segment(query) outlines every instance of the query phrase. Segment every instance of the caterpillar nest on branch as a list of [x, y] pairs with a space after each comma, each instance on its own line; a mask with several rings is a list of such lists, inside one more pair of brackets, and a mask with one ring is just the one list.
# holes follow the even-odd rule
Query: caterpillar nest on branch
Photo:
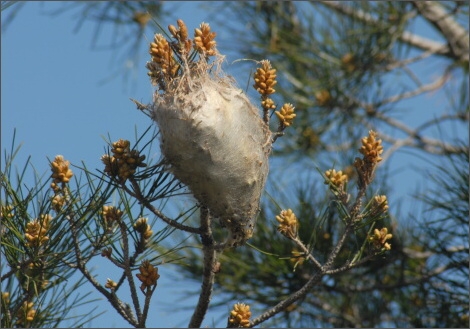
[[260, 117], [258, 111], [240, 89], [236, 88], [227, 77], [211, 75], [208, 71], [208, 63], [198, 62], [181, 76], [173, 81], [163, 95], [156, 93], [154, 97], [153, 116], [160, 130], [162, 154], [171, 165], [171, 172], [182, 182], [189, 187], [195, 198], [204, 206], [208, 208], [212, 217], [219, 218], [221, 224], [229, 230], [228, 246], [236, 246], [242, 244], [252, 236], [259, 207], [259, 203], [269, 169], [268, 158], [271, 146], [271, 133]]
[[[183, 22], [178, 20], [178, 29], [170, 25], [169, 29], [176, 41], [170, 43], [157, 34], [151, 48], [152, 61], [146, 64], [153, 82], [160, 88], [155, 92], [151, 112], [152, 119], [157, 123], [160, 131], [160, 144], [163, 156], [169, 164], [171, 172], [183, 183], [187, 185], [200, 204], [208, 209], [212, 218], [218, 218], [222, 226], [230, 232], [224, 246], [232, 247], [242, 245], [252, 236], [259, 209], [260, 198], [264, 188], [269, 168], [268, 156], [271, 150], [273, 133], [269, 130], [268, 122], [262, 120], [259, 111], [250, 101], [241, 89], [237, 88], [232, 79], [225, 75], [220, 67], [223, 57], [215, 51], [215, 32], [210, 32], [209, 25], [204, 23], [195, 32], [194, 41], [187, 39], [187, 30]], [[212, 64], [208, 61], [209, 56], [216, 56]], [[194, 60], [198, 52], [199, 60]]]

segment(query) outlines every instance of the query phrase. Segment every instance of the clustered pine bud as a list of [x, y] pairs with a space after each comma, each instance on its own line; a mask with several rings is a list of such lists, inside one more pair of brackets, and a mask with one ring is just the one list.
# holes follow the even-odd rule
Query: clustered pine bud
[[170, 25], [169, 24], [168, 29], [172, 35], [177, 41], [174, 45], [178, 52], [179, 53], [186, 57], [190, 52], [192, 44], [192, 40], [188, 39], [188, 31], [186, 26], [184, 22], [180, 19], [178, 19], [177, 22], [178, 27], [177, 29], [174, 25]]
[[8, 292], [2, 292], [0, 296], [1, 300], [0, 299], [1, 304], [0, 305], [8, 305], [10, 302], [10, 293]]
[[266, 99], [261, 101], [262, 108], [266, 110], [271, 110], [276, 108], [276, 104], [274, 102], [271, 98], [266, 98]]
[[279, 215], [276, 216], [276, 220], [279, 222], [278, 231], [285, 236], [291, 239], [295, 239], [297, 237], [298, 231], [299, 223], [296, 216], [291, 209], [286, 209], [288, 210], [282, 210]]
[[58, 212], [62, 209], [66, 202], [66, 198], [62, 195], [60, 194], [56, 194], [51, 198], [52, 208], [57, 212]]
[[216, 43], [215, 39], [216, 33], [211, 31], [209, 24], [205, 23], [201, 23], [199, 27], [194, 30], [194, 40], [189, 39], [188, 30], [183, 20], [177, 19], [177, 27], [169, 24], [168, 29], [171, 35], [176, 41], [169, 42], [162, 34], [155, 34], [154, 41], [150, 43], [149, 52], [151, 56], [151, 60], [146, 66], [149, 70], [148, 74], [153, 85], [157, 85], [159, 89], [164, 91], [171, 87], [171, 83], [184, 72], [183, 67], [192, 61], [195, 53], [199, 53], [207, 61], [208, 57], [217, 55]]
[[348, 179], [348, 176], [346, 175], [341, 171], [336, 172], [336, 170], [334, 169], [330, 169], [326, 171], [325, 170], [325, 175], [327, 179], [326, 179], [324, 183], [326, 184], [330, 184], [340, 189], [344, 186]]
[[156, 34], [154, 37], [154, 42], [150, 43], [150, 48], [149, 52], [151, 56], [151, 62], [147, 63], [147, 68], [151, 71], [147, 74], [152, 78], [152, 82], [155, 84], [165, 78], [172, 78], [176, 76], [178, 72], [180, 66], [173, 56], [173, 51], [169, 43], [162, 34]]
[[329, 104], [332, 99], [332, 97], [329, 91], [325, 89], [324, 89], [315, 93], [315, 98], [319, 106], [324, 106], [328, 104]]
[[250, 306], [243, 303], [238, 303], [234, 305], [229, 317], [228, 322], [228, 327], [231, 328], [245, 328], [249, 327], [251, 314], [250, 307]]
[[102, 215], [107, 234], [108, 233], [110, 233], [115, 225], [120, 221], [123, 214], [123, 212], [119, 209], [113, 206], [103, 206], [102, 211]]
[[376, 218], [383, 217], [386, 212], [387, 212], [389, 208], [388, 204], [388, 200], [386, 196], [384, 195], [375, 195], [370, 204], [369, 211], [366, 215], [372, 218]]
[[51, 184], [51, 188], [54, 194], [51, 198], [52, 207], [57, 214], [66, 204], [69, 199], [69, 195], [68, 184], [70, 179], [73, 175], [72, 171], [69, 167], [71, 162], [64, 160], [63, 155], [57, 155], [54, 161], [50, 164], [52, 173], [51, 176], [53, 180]]
[[107, 281], [105, 285], [106, 288], [113, 290], [117, 287], [117, 283], [114, 281], [108, 278], [107, 277]]
[[293, 249], [295, 250], [291, 251], [292, 256], [289, 260], [294, 266], [294, 268], [298, 266], [303, 264], [305, 261], [306, 260], [305, 255], [303, 252], [297, 250], [297, 249]]
[[381, 250], [381, 249], [386, 250], [390, 250], [391, 248], [391, 244], [387, 243], [386, 241], [391, 239], [393, 236], [392, 234], [388, 233], [388, 229], [387, 228], [383, 228], [379, 230], [378, 229], [374, 229], [374, 234], [369, 237], [369, 241], [372, 243], [375, 248]]
[[383, 148], [381, 139], [377, 139], [378, 134], [374, 131], [369, 131], [369, 136], [364, 137], [362, 140], [362, 145], [358, 152], [364, 155], [364, 161], [374, 164], [378, 163], [383, 160], [380, 156], [383, 152]]
[[295, 107], [291, 104], [287, 103], [282, 106], [282, 107], [280, 111], [276, 111], [275, 113], [278, 118], [279, 118], [281, 126], [283, 127], [287, 127], [291, 125], [296, 115], [294, 112]]
[[143, 293], [146, 288], [150, 288], [156, 285], [158, 280], [160, 276], [158, 273], [158, 268], [155, 268], [153, 265], [152, 266], [148, 260], [144, 260], [139, 268], [140, 273], [136, 274], [137, 278], [142, 282], [142, 284], [140, 288]]
[[17, 315], [18, 319], [17, 320], [17, 325], [19, 325], [26, 326], [27, 324], [32, 322], [37, 313], [35, 309], [33, 309], [35, 303], [31, 302], [25, 301], [19, 309]]
[[253, 86], [264, 98], [271, 94], [275, 93], [275, 89], [273, 87], [277, 84], [276, 75], [276, 69], [272, 68], [271, 64], [269, 60], [262, 60], [260, 63], [261, 67], [257, 69], [254, 75], [254, 79], [255, 83]]
[[60, 183], [68, 183], [73, 174], [72, 170], [69, 168], [70, 164], [70, 162], [65, 160], [64, 159], [62, 155], [57, 155], [54, 160], [50, 165], [51, 167], [53, 182], [57, 184]]
[[373, 174], [377, 164], [383, 159], [380, 156], [383, 152], [382, 140], [377, 138], [378, 134], [374, 131], [370, 130], [368, 135], [362, 139], [362, 145], [359, 151], [363, 155], [363, 159], [357, 158], [355, 160], [354, 165], [358, 173], [359, 181], [359, 187], [362, 188], [370, 184], [372, 180]]
[[12, 219], [14, 215], [13, 208], [13, 206], [11, 205], [4, 205], [0, 206], [0, 217], [3, 223], [3, 220]]
[[112, 144], [111, 152], [114, 154], [111, 156], [106, 154], [102, 156], [101, 160], [105, 166], [104, 172], [112, 177], [117, 177], [121, 183], [124, 183], [126, 180], [134, 175], [138, 167], [144, 167], [147, 165], [143, 162], [145, 159], [145, 155], [140, 155], [139, 150], [130, 150], [130, 142], [126, 140], [121, 139]]
[[27, 222], [25, 237], [29, 246], [32, 247], [37, 247], [45, 244], [50, 239], [47, 235], [48, 231], [50, 227], [50, 222], [53, 216], [48, 215], [41, 215], [36, 219], [28, 223]]
[[374, 197], [375, 205], [382, 213], [387, 211], [389, 207], [387, 197], [384, 195], [378, 195]]
[[[274, 87], [277, 83], [276, 77], [277, 77], [276, 69], [273, 68], [269, 60], [260, 60], [261, 67], [257, 68], [253, 78], [255, 82], [253, 86], [256, 91], [261, 95], [261, 103], [264, 113], [264, 121], [268, 123], [269, 117], [269, 111], [275, 109], [276, 105], [273, 100], [269, 96], [275, 93]], [[295, 107], [289, 103], [285, 103], [279, 111], [274, 112], [279, 120], [279, 126], [278, 131], [281, 135], [284, 129], [292, 124], [296, 115], [294, 112]]]
[[142, 238], [145, 240], [149, 239], [150, 237], [153, 233], [149, 224], [147, 224], [147, 218], [139, 218], [134, 225], [134, 229], [141, 234]]
[[150, 20], [151, 19], [151, 15], [147, 12], [143, 12], [137, 11], [133, 14], [132, 20], [138, 24], [142, 29], [145, 28], [145, 27]]
[[209, 24], [202, 22], [199, 27], [200, 28], [196, 28], [194, 34], [194, 47], [197, 52], [201, 53], [206, 56], [214, 56], [217, 52], [215, 48], [216, 44], [215, 38], [217, 33], [211, 32]]
[[357, 58], [354, 54], [350, 53], [346, 53], [341, 59], [341, 65], [344, 70], [348, 73], [352, 73], [353, 72], [357, 69]]

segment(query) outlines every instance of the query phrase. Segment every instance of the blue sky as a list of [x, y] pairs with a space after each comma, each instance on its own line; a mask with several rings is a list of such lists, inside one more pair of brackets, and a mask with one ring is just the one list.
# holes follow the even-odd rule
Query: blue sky
[[[148, 117], [138, 112], [129, 98], [134, 98], [145, 103], [151, 101], [152, 89], [145, 69], [146, 49], [142, 48], [144, 56], [135, 79], [125, 84], [120, 77], [101, 82], [119, 69], [118, 65], [127, 65], [121, 61], [112, 61], [114, 56], [111, 51], [91, 49], [91, 41], [95, 31], [95, 25], [89, 22], [74, 34], [75, 20], [71, 20], [72, 12], [54, 16], [46, 14], [62, 5], [50, 2], [45, 4], [27, 3], [2, 36], [1, 91], [1, 137], [2, 159], [4, 149], [10, 150], [14, 131], [16, 127], [16, 145], [21, 144], [21, 149], [14, 163], [21, 169], [29, 155], [37, 173], [47, 175], [51, 174], [47, 158], [52, 159], [60, 153], [73, 164], [80, 165], [83, 160], [90, 170], [103, 168], [100, 159], [106, 147], [104, 140], [109, 133], [113, 141], [122, 138], [134, 141], [135, 131], [143, 132], [151, 123]], [[155, 327], [167, 327], [186, 326], [192, 311], [174, 311], [184, 306], [195, 305], [194, 298], [189, 298], [184, 294], [186, 290], [197, 291], [201, 284], [196, 282], [180, 282], [175, 272], [168, 266], [159, 266], [161, 276], [157, 290], [153, 298], [148, 324]], [[203, 21], [210, 21], [206, 13], [195, 3], [178, 3], [178, 13], [192, 29]], [[108, 306], [106, 301], [98, 302], [99, 309], [109, 311], [91, 323], [92, 327], [130, 327], [113, 309]], [[101, 261], [99, 267], [103, 270], [104, 280], [112, 275], [114, 268]], [[102, 40], [109, 40], [111, 29], [103, 29]], [[152, 30], [147, 30], [146, 38], [153, 39]], [[212, 323], [210, 312], [206, 318], [206, 324]], [[164, 23], [175, 24], [175, 16]], [[32, 174], [26, 182], [33, 184]], [[154, 156], [158, 157], [159, 152], [156, 148]], [[88, 285], [84, 290], [93, 289]]]
[[[44, 5], [32, 2], [25, 5], [16, 18], [2, 35], [1, 54], [2, 58], [1, 69], [1, 149], [10, 148], [15, 127], [16, 129], [16, 143], [22, 146], [15, 162], [20, 168], [30, 155], [37, 173], [49, 175], [48, 159], [60, 153], [73, 164], [86, 163], [89, 169], [102, 168], [100, 158], [105, 148], [104, 138], [109, 134], [114, 141], [120, 138], [134, 140], [134, 130], [144, 131], [151, 123], [147, 117], [138, 112], [128, 98], [134, 98], [145, 103], [151, 100], [152, 89], [144, 67], [148, 57], [143, 57], [131, 81], [127, 84], [119, 77], [101, 82], [119, 70], [119, 65], [131, 64], [117, 60], [115, 54], [108, 50], [91, 50], [91, 43], [95, 30], [95, 25], [87, 21], [78, 32], [74, 33], [75, 21], [70, 13], [54, 16], [44, 14], [61, 6], [51, 2]], [[149, 326], [160, 327], [185, 326], [192, 311], [173, 312], [171, 305], [177, 302], [176, 308], [194, 305], [194, 298], [186, 298], [181, 290], [197, 290], [201, 284], [196, 282], [175, 281], [176, 275], [169, 267], [161, 266], [159, 285], [152, 302], [152, 310], [148, 322]], [[408, 198], [422, 182], [417, 180], [415, 173], [416, 168], [425, 167], [426, 159], [411, 158], [405, 151], [390, 158], [395, 172], [400, 172], [400, 181], [396, 186], [395, 203]], [[211, 23], [211, 18], [207, 11], [202, 10], [199, 3], [179, 2], [177, 16], [168, 18], [163, 25], [174, 24], [175, 18], [183, 18], [190, 29], [196, 27], [203, 21]], [[402, 105], [408, 122], [412, 126], [432, 114], [433, 99], [422, 99]], [[93, 321], [92, 327], [129, 327], [104, 301], [99, 304], [100, 309], [109, 309], [106, 314]], [[209, 312], [203, 325], [213, 326], [213, 322], [221, 313]], [[102, 36], [103, 41], [110, 37], [111, 29], [104, 29]], [[423, 68], [424, 74], [433, 74], [433, 68]], [[147, 28], [145, 38], [152, 39], [152, 31]], [[105, 265], [103, 271], [113, 271]], [[459, 132], [469, 133], [460, 127]], [[146, 44], [142, 53], [146, 56]], [[245, 81], [239, 81], [239, 85], [244, 85]], [[217, 38], [224, 38], [222, 32]], [[414, 107], [413, 112], [405, 110]]]

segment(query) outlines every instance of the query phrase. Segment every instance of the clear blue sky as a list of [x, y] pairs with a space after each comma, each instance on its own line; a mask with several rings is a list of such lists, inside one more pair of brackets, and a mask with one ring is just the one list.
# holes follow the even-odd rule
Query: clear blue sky
[[[89, 169], [102, 168], [100, 158], [106, 147], [103, 137], [109, 134], [114, 141], [120, 138], [134, 140], [134, 129], [143, 132], [151, 123], [148, 117], [138, 112], [129, 98], [134, 98], [145, 103], [151, 101], [152, 89], [145, 68], [147, 57], [146, 42], [141, 51], [143, 60], [134, 79], [125, 84], [120, 76], [105, 83], [100, 83], [116, 71], [125, 72], [117, 65], [126, 65], [123, 61], [117, 60], [110, 50], [91, 50], [91, 43], [95, 30], [95, 24], [88, 22], [75, 34], [76, 19], [71, 19], [72, 12], [55, 16], [45, 15], [62, 5], [50, 2], [44, 5], [39, 3], [28, 3], [20, 10], [18, 15], [2, 35], [1, 90], [1, 150], [10, 149], [14, 129], [16, 128], [16, 143], [22, 146], [15, 163], [21, 169], [29, 154], [38, 173], [49, 175], [50, 170], [47, 157], [51, 159], [60, 153], [73, 164], [86, 163]], [[196, 282], [182, 282], [170, 266], [159, 266], [161, 276], [152, 303], [148, 325], [156, 327], [175, 327], [187, 326], [192, 311], [174, 311], [184, 306], [195, 305], [195, 298], [188, 298], [184, 291], [197, 291], [201, 284]], [[196, 28], [202, 21], [210, 22], [210, 18], [197, 3], [180, 3], [169, 6], [178, 6], [177, 14], [163, 23], [174, 24], [176, 18], [183, 18], [190, 28]], [[130, 327], [114, 310], [108, 306], [106, 300], [94, 305], [108, 312], [92, 322], [92, 327]], [[114, 268], [99, 259], [102, 272], [105, 283], [106, 277], [113, 278]], [[104, 29], [101, 36], [101, 44], [110, 39], [111, 29]], [[206, 318], [205, 325], [213, 326], [210, 312]], [[153, 38], [152, 29], [148, 29], [146, 35], [149, 40]], [[83, 290], [92, 290], [91, 285], [86, 285]], [[33, 185], [33, 181], [29, 178], [28, 183]], [[160, 152], [156, 148], [155, 157]], [[124, 56], [121, 49], [119, 55]]]
[[[102, 80], [119, 71], [118, 65], [125, 65], [109, 50], [91, 50], [91, 43], [95, 30], [95, 25], [87, 21], [77, 34], [73, 32], [77, 20], [71, 18], [72, 12], [55, 16], [43, 14], [61, 6], [50, 2], [44, 5], [37, 3], [27, 3], [6, 31], [2, 33], [1, 48], [2, 61], [1, 66], [1, 150], [10, 149], [14, 128], [17, 132], [16, 142], [23, 145], [15, 163], [21, 167], [29, 155], [38, 173], [49, 175], [48, 159], [60, 153], [74, 164], [86, 163], [89, 169], [102, 168], [100, 157], [104, 152], [105, 144], [102, 136], [110, 135], [113, 141], [121, 138], [133, 140], [135, 126], [140, 133], [150, 125], [149, 119], [137, 111], [128, 98], [134, 98], [145, 103], [151, 100], [152, 89], [145, 70], [146, 52], [146, 41], [141, 53], [143, 57], [136, 74], [127, 84], [119, 77], [102, 84]], [[193, 298], [186, 298], [182, 290], [198, 290], [201, 283], [180, 281], [170, 267], [161, 266], [159, 285], [153, 298], [148, 325], [155, 327], [186, 326], [192, 310], [176, 312], [172, 310], [195, 304]], [[425, 169], [426, 160], [420, 160], [405, 153], [391, 157], [394, 173], [400, 173], [392, 204], [406, 200], [420, 183], [414, 172], [417, 167]], [[162, 25], [173, 24], [176, 18], [183, 18], [190, 29], [196, 27], [203, 21], [211, 23], [210, 13], [200, 9], [199, 3], [179, 2], [176, 16], [167, 19]], [[432, 115], [433, 100], [422, 99], [405, 104], [403, 115], [408, 117], [406, 121], [412, 126]], [[98, 306], [109, 311], [91, 323], [92, 327], [129, 327], [128, 323], [123, 320], [103, 301]], [[209, 326], [217, 325], [224, 326], [225, 322], [214, 322], [222, 313], [210, 311], [202, 325]], [[103, 29], [100, 41], [110, 38], [111, 29]], [[100, 270], [112, 273], [113, 269], [102, 262]], [[146, 29], [146, 38], [150, 40], [153, 36], [151, 30]], [[433, 68], [423, 68], [426, 74], [432, 74]], [[244, 85], [245, 81], [239, 81], [239, 85]], [[87, 284], [84, 289], [92, 288]], [[406, 207], [413, 206], [409, 202]]]

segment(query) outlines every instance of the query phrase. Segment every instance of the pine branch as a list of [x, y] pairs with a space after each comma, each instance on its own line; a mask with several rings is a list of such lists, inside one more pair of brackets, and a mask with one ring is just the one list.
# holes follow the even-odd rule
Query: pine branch
[[250, 322], [250, 327], [253, 327], [265, 321], [286, 309], [290, 305], [300, 299], [304, 298], [309, 291], [317, 284], [321, 281], [322, 277], [329, 271], [333, 264], [333, 263], [344, 244], [348, 235], [351, 233], [353, 226], [351, 225], [347, 225], [345, 231], [333, 250], [331, 251], [329, 255], [326, 263], [313, 273], [311, 277], [305, 285], [297, 291], [285, 299]]
[[86, 267], [86, 263], [83, 260], [80, 247], [78, 240], [78, 234], [77, 230], [76, 223], [71, 216], [68, 216], [74, 248], [76, 259], [76, 266], [85, 278], [94, 286], [96, 290], [103, 294], [120, 315], [133, 326], [136, 327], [138, 324], [132, 311], [124, 305], [124, 303], [116, 296], [114, 292], [110, 292], [105, 289], [102, 285], [98, 283], [88, 270]]
[[305, 285], [300, 289], [296, 292], [292, 294], [287, 298], [279, 303], [256, 318], [251, 321], [249, 327], [253, 327], [265, 321], [279, 313], [287, 308], [287, 307], [303, 297], [310, 291], [313, 286], [319, 283], [324, 274], [322, 269], [316, 271]]
[[119, 218], [118, 224], [120, 228], [121, 232], [123, 246], [124, 268], [124, 272], [126, 276], [131, 294], [132, 299], [137, 316], [138, 319], [141, 319], [141, 314], [142, 316], [139, 300], [137, 294], [136, 286], [134, 280], [131, 269], [131, 265], [129, 255], [129, 247], [127, 231], [127, 227], [125, 223]]
[[307, 257], [309, 259], [314, 263], [317, 268], [321, 269], [322, 266], [320, 262], [312, 255], [310, 251], [301, 240], [297, 237], [296, 238], [292, 240], [301, 248], [303, 252]]
[[422, 94], [427, 92], [434, 91], [442, 87], [446, 83], [450, 76], [449, 72], [445, 72], [444, 74], [433, 82], [429, 83], [430, 84], [423, 85], [416, 89], [411, 91], [398, 94], [390, 97], [380, 102], [380, 105], [391, 103], [395, 103], [404, 99], [411, 98]]
[[[423, 137], [420, 132], [421, 128], [413, 129], [409, 127], [401, 122], [377, 112], [376, 117], [388, 125], [400, 130], [409, 136], [403, 139], [398, 139], [381, 133], [381, 138], [386, 141], [392, 144], [384, 153], [382, 157], [385, 159], [389, 158], [392, 154], [400, 148], [405, 146], [418, 148], [432, 154], [454, 154], [463, 152], [464, 148], [446, 143], [440, 140]], [[424, 128], [430, 124], [431, 123], [425, 123]]]
[[143, 205], [155, 215], [161, 219], [166, 223], [175, 228], [189, 233], [193, 233], [200, 234], [201, 232], [200, 228], [191, 227], [180, 223], [167, 217], [160, 211], [153, 206], [143, 195], [141, 191], [139, 186], [135, 180], [131, 178], [130, 181], [132, 185], [133, 191], [132, 191], [124, 184], [122, 184], [122, 188], [130, 195], [134, 197]]
[[210, 214], [206, 208], [202, 207], [201, 210], [201, 229], [202, 231], [201, 236], [204, 256], [203, 273], [203, 278], [200, 296], [197, 304], [188, 326], [190, 328], [196, 328], [200, 327], [208, 308], [211, 298], [215, 275], [215, 266], [217, 261], [217, 257], [215, 247], [215, 243], [210, 226]]
[[[405, 30], [398, 38], [401, 41], [413, 47], [439, 55], [454, 58], [454, 55], [449, 46], [411, 33]], [[322, 4], [340, 13], [358, 20], [366, 24], [373, 26], [380, 26], [382, 23], [374, 19], [371, 15], [360, 10], [354, 9], [348, 6], [344, 5], [338, 1], [321, 1]]]
[[410, 1], [423, 17], [438, 29], [447, 41], [453, 58], [460, 61], [468, 62], [470, 49], [468, 31], [454, 20], [450, 14], [446, 12], [442, 5], [436, 1]]
[[348, 293], [357, 292], [382, 291], [386, 291], [424, 283], [428, 283], [430, 278], [438, 276], [450, 269], [454, 267], [457, 264], [448, 263], [448, 264], [438, 267], [428, 273], [424, 273], [416, 278], [413, 279], [403, 280], [397, 283], [391, 284], [376, 284], [369, 286], [350, 286], [345, 289], [341, 289], [337, 288], [335, 289], [341, 290]]
[[356, 262], [349, 262], [345, 265], [338, 268], [332, 269], [327, 271], [326, 274], [331, 275], [338, 274], [346, 271], [364, 264], [376, 257], [376, 256], [380, 254], [380, 252], [376, 252], [378, 253], [371, 254]]
[[145, 328], [145, 324], [148, 314], [150, 303], [151, 298], [157, 286], [158, 285], [154, 285], [151, 289], [147, 290], [145, 294], [146, 294], [145, 298], [144, 307], [143, 313], [141, 315], [139, 319], [139, 328]]
[[352, 325], [350, 327], [359, 328], [364, 326], [361, 324], [359, 319], [352, 314], [348, 314], [347, 312], [343, 312], [341, 309], [336, 306], [333, 306], [324, 299], [317, 299], [313, 298], [309, 300], [309, 304], [310, 303], [319, 309], [323, 310], [325, 314], [320, 314], [323, 322], [329, 323], [335, 328], [345, 327], [344, 322], [341, 322], [340, 318], [347, 321]]

